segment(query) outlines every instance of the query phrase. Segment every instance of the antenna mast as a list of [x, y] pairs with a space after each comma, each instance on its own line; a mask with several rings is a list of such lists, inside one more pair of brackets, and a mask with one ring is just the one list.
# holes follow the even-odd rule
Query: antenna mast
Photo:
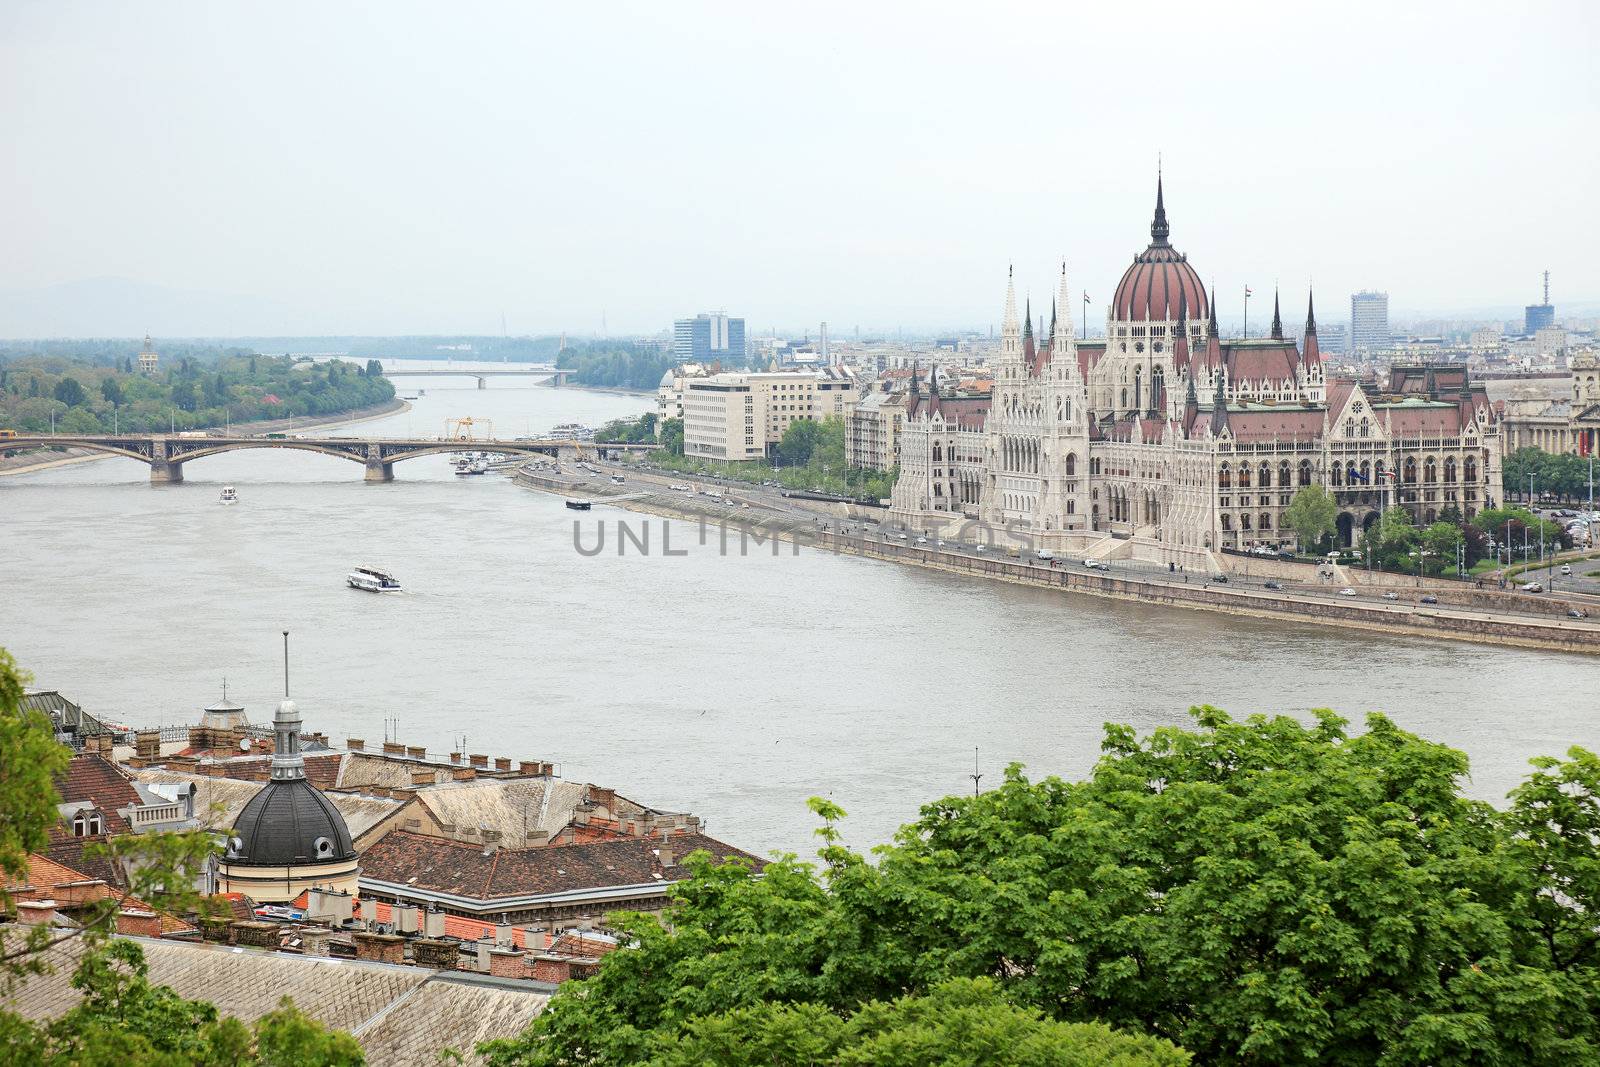
[[284, 692], [286, 700], [289, 696], [289, 651], [288, 647], [289, 631], [285, 629], [282, 633], [284, 646]]
[[1549, 306], [1549, 287], [1550, 271], [1546, 269], [1543, 273], [1543, 302], [1545, 306]]
[[974, 794], [975, 798], [979, 796], [979, 782], [982, 776], [978, 771], [978, 746], [974, 747], [974, 773], [968, 776], [974, 781]]

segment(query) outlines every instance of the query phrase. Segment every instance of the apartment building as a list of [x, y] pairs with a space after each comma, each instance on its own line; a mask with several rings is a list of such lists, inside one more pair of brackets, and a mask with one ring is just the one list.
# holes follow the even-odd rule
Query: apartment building
[[814, 371], [726, 373], [684, 381], [682, 396], [686, 456], [735, 462], [763, 458], [782, 438], [789, 425], [797, 420], [822, 421], [833, 416], [845, 420], [854, 406], [855, 378], [847, 368], [825, 367]]

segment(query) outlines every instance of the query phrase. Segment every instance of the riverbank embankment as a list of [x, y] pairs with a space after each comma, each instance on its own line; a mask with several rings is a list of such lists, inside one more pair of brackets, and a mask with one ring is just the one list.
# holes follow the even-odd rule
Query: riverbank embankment
[[[326, 429], [357, 424], [383, 418], [410, 410], [410, 402], [397, 398], [382, 404], [343, 413], [264, 420], [235, 424], [229, 428], [231, 433], [257, 434]], [[67, 448], [58, 452], [47, 450], [32, 450], [9, 456], [0, 456], [0, 477], [22, 474], [66, 465], [115, 458], [103, 452]]]
[[713, 499], [676, 492], [600, 483], [596, 478], [581, 483], [525, 467], [514, 476], [518, 486], [564, 496], [576, 495], [629, 510], [729, 528], [732, 543], [762, 545], [770, 540], [963, 575], [1103, 598], [1267, 619], [1325, 625], [1376, 632], [1593, 654], [1600, 654], [1600, 625], [1593, 621], [1534, 615], [1513, 616], [1500, 612], [1445, 605], [1358, 601], [1311, 591], [1257, 589], [1205, 581], [1180, 581], [1168, 576], [1090, 570], [1010, 557], [958, 553], [854, 529], [842, 531], [836, 521], [824, 525], [815, 518], [776, 512], [757, 503], [737, 500], [734, 509]]

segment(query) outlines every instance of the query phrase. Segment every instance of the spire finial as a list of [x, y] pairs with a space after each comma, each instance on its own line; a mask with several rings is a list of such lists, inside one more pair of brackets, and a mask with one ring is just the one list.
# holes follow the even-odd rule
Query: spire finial
[[227, 700], [227, 681], [224, 675], [222, 682], [222, 698], [225, 703]]
[[1279, 304], [1279, 295], [1278, 290], [1275, 286], [1274, 297], [1274, 309], [1270, 335], [1272, 339], [1279, 340], [1283, 340], [1283, 334]]
[[1209, 307], [1210, 313], [1208, 326], [1210, 337], [1217, 337], [1219, 328], [1218, 325], [1216, 307], [1216, 286], [1213, 280], [1210, 294]]
[[1306, 325], [1306, 334], [1315, 334], [1317, 331], [1314, 313], [1314, 296], [1310, 288], [1308, 288], [1308, 309]]
[[1158, 161], [1158, 183], [1157, 200], [1151, 230], [1152, 243], [1161, 246], [1166, 246], [1170, 231], [1164, 206], [1164, 197], [1162, 177]]
[[1032, 338], [1033, 332], [1031, 313], [1031, 295], [1025, 299], [1024, 326], [1023, 338]]

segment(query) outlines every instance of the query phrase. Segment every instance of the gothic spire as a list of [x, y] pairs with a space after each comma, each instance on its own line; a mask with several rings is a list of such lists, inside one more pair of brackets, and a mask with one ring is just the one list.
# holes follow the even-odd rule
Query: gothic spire
[[1216, 310], [1216, 290], [1214, 282], [1213, 284], [1209, 302], [1209, 309], [1210, 313], [1208, 327], [1210, 337], [1217, 337], [1219, 331]]
[[1224, 368], [1220, 364], [1213, 369], [1215, 385], [1212, 406], [1212, 415], [1211, 426], [1214, 434], [1220, 433], [1222, 429], [1226, 427], [1228, 419], [1227, 400], [1224, 385]]
[[1314, 313], [1314, 296], [1308, 288], [1308, 310], [1306, 324], [1306, 333], [1313, 336], [1317, 331]]
[[1017, 311], [1015, 303], [1014, 276], [1014, 268], [1008, 265], [1008, 277], [1005, 306], [1003, 330], [1008, 331], [1017, 328]]
[[1152, 245], [1167, 246], [1170, 231], [1164, 206], [1164, 197], [1160, 169], [1158, 166], [1158, 188], [1156, 205], [1151, 229]]
[[1031, 341], [1033, 337], [1033, 328], [1031, 316], [1031, 297], [1025, 301], [1025, 308], [1023, 332], [1023, 337], [1025, 341]]
[[1052, 300], [1052, 308], [1050, 322], [1049, 336], [1053, 339], [1055, 335], [1058, 318], [1058, 299], [1053, 297]]
[[1274, 311], [1270, 335], [1272, 339], [1279, 340], [1283, 340], [1283, 332], [1279, 307], [1279, 298], [1277, 289], [1275, 287], [1274, 300]]

